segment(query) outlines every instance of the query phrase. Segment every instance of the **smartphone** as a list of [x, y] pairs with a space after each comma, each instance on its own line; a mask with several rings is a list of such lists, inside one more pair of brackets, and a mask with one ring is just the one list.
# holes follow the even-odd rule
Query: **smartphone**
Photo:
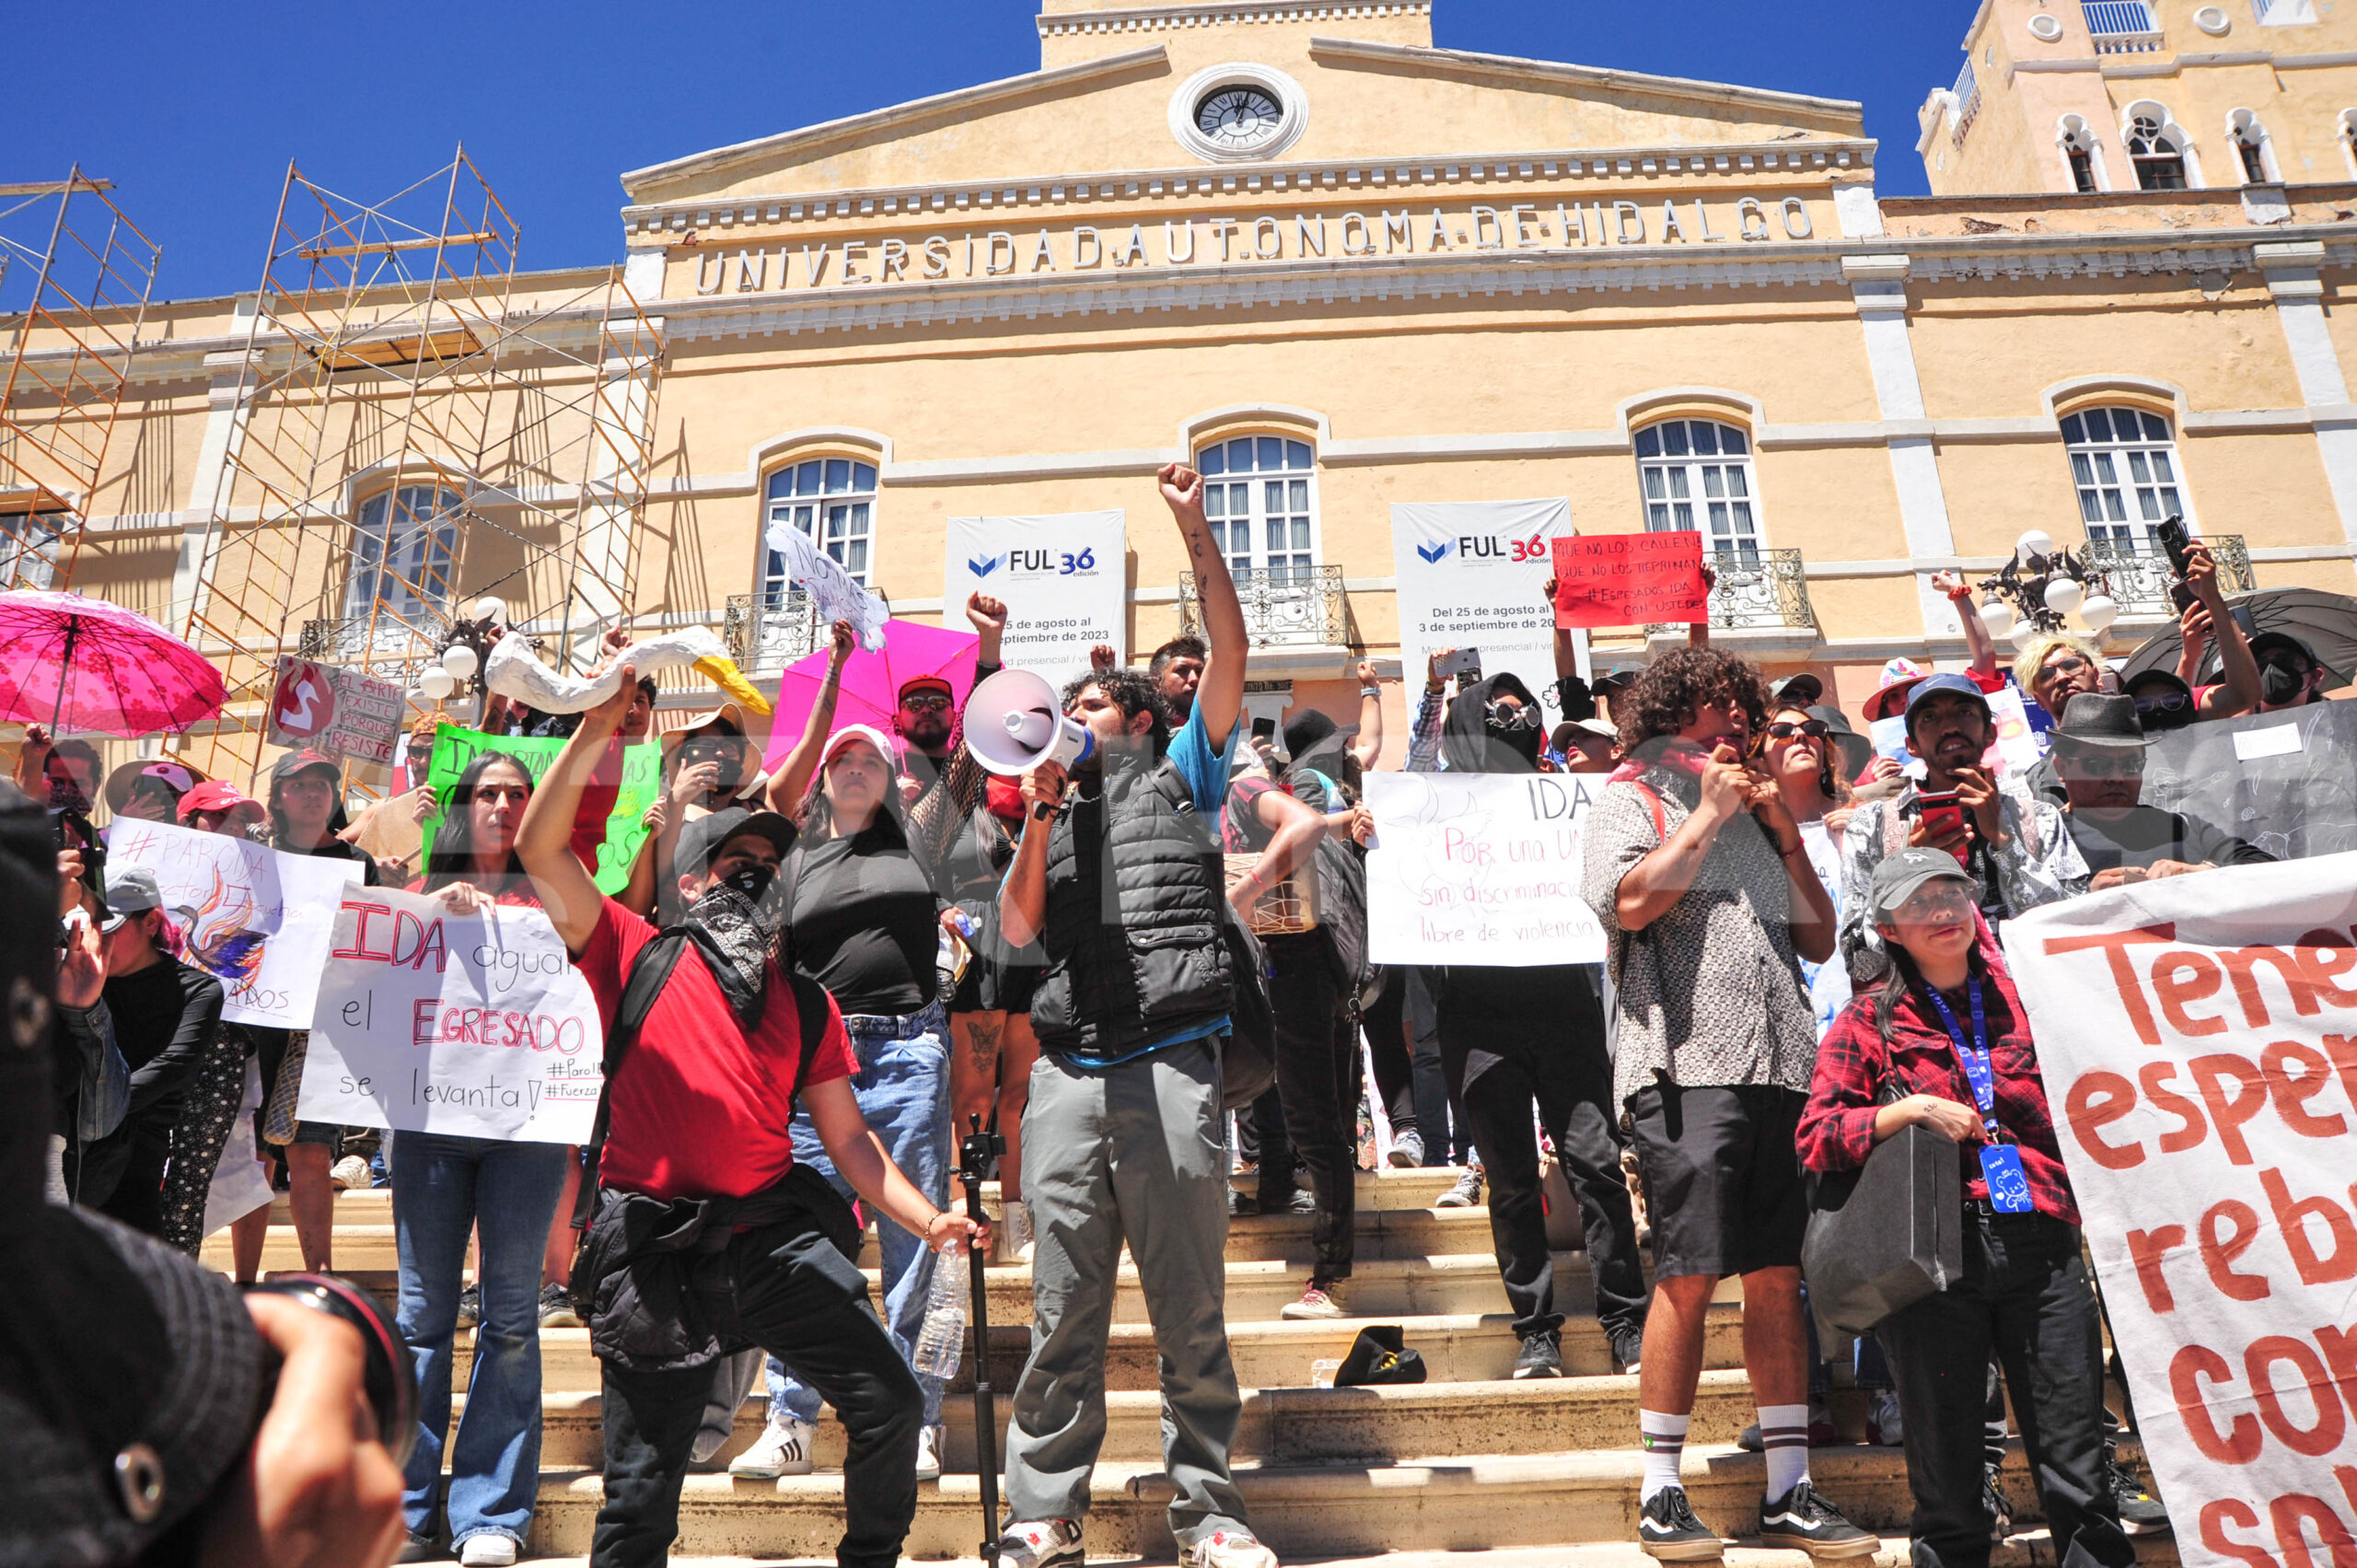
[[1959, 796], [1953, 792], [1920, 792], [1915, 798], [1915, 809], [1929, 835], [1938, 838], [1966, 831], [1966, 817]]
[[1441, 664], [1438, 672], [1443, 678], [1457, 677], [1478, 679], [1481, 673], [1480, 658], [1477, 648], [1462, 648], [1454, 651], [1452, 655]]
[[1255, 742], [1272, 740], [1277, 726], [1273, 717], [1259, 717], [1252, 721], [1250, 731], [1251, 738]]
[[2173, 514], [2154, 528], [2154, 537], [2165, 552], [2169, 562], [2172, 577], [2168, 593], [2174, 609], [2179, 616], [2194, 602], [2196, 596], [2184, 580], [2188, 561], [2189, 536], [2178, 515]]

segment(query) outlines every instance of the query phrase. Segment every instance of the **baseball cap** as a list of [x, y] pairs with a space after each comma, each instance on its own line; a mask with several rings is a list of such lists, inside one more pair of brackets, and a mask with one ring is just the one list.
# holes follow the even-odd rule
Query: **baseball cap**
[[1864, 704], [1864, 714], [1870, 723], [1894, 716], [1900, 712], [1916, 684], [1924, 679], [1928, 672], [1910, 659], [1898, 657], [1888, 661], [1881, 671], [1878, 689]]
[[954, 687], [946, 678], [937, 675], [921, 675], [903, 682], [898, 689], [898, 696], [904, 698], [912, 691], [923, 690], [936, 690], [954, 698]]
[[688, 822], [679, 832], [674, 856], [677, 874], [700, 877], [728, 841], [749, 834], [766, 838], [783, 855], [791, 852], [797, 833], [792, 823], [781, 814], [769, 811], [749, 811], [741, 807], [730, 807]]
[[100, 793], [110, 811], [121, 813], [142, 781], [153, 778], [165, 784], [178, 798], [206, 778], [205, 773], [176, 760], [127, 762], [111, 771]]
[[1815, 674], [1802, 673], [1790, 678], [1775, 690], [1774, 699], [1778, 704], [1805, 709], [1821, 703], [1824, 696], [1824, 682]]
[[864, 742], [874, 748], [884, 760], [888, 767], [898, 768], [898, 754], [896, 746], [876, 727], [863, 724], [847, 725], [830, 735], [822, 752], [820, 767], [828, 766], [847, 746], [855, 741]]
[[308, 748], [284, 755], [273, 767], [271, 776], [273, 785], [308, 772], [324, 771], [340, 781], [343, 768], [336, 761], [315, 749]]
[[1879, 863], [1872, 875], [1869, 911], [1876, 918], [1887, 917], [1904, 904], [1919, 889], [1936, 880], [1954, 879], [1971, 884], [1973, 879], [1953, 854], [1926, 847], [1905, 847]]
[[119, 865], [109, 866], [105, 879], [106, 902], [111, 913], [101, 924], [102, 930], [110, 932], [119, 926], [131, 915], [164, 907], [158, 881], [153, 871], [145, 866]]
[[1976, 684], [1965, 675], [1949, 671], [1924, 677], [1913, 682], [1905, 699], [1905, 712], [1910, 727], [1913, 714], [1918, 706], [1941, 694], [1955, 693], [1968, 697], [1987, 714], [1988, 710], [1987, 697]]
[[205, 781], [200, 783], [181, 796], [178, 808], [178, 819], [185, 824], [198, 812], [231, 812], [243, 820], [257, 823], [265, 818], [266, 812], [260, 803], [246, 796], [232, 784], [222, 781]]

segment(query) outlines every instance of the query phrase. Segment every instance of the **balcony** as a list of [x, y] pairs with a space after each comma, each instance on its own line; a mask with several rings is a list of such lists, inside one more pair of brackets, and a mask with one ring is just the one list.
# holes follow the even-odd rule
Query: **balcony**
[[1965, 64], [1953, 89], [1956, 106], [1951, 134], [1953, 145], [1958, 148], [1962, 146], [1976, 119], [1981, 104], [1981, 96], [1973, 66], [1968, 59]]
[[[1259, 573], [1248, 571], [1237, 574], [1237, 587], [1252, 649], [1252, 670], [1257, 675], [1318, 678], [1341, 675], [1352, 655], [1347, 600], [1341, 566], [1328, 565]], [[1205, 635], [1197, 580], [1188, 573], [1179, 578], [1181, 633], [1200, 637]]]
[[[2119, 623], [2142, 622], [2148, 626], [2177, 620], [2177, 612], [2169, 595], [2173, 575], [2165, 552], [2155, 540], [2146, 538], [2125, 541], [2107, 540], [2088, 540], [2082, 554], [2088, 567], [2102, 575], [2109, 594], [2119, 607]], [[2204, 536], [2217, 564], [2221, 589], [2229, 595], [2251, 592], [2257, 587], [2243, 537], [2232, 535]]]
[[722, 635], [733, 661], [750, 678], [772, 676], [826, 645], [824, 633], [807, 591], [789, 588], [781, 600], [750, 594], [731, 595], [727, 598]]
[[2165, 49], [2165, 38], [2145, 0], [2082, 0], [2083, 14], [2097, 55], [2155, 52]]
[[[1712, 641], [1759, 657], [1813, 649], [1819, 638], [1800, 551], [1790, 549], [1714, 552], [1705, 555], [1718, 575], [1710, 599]], [[1646, 628], [1648, 643], [1658, 646], [1676, 645], [1688, 636], [1685, 625], [1652, 624]]]
[[388, 613], [376, 616], [372, 631], [370, 617], [364, 616], [306, 620], [302, 624], [296, 651], [297, 657], [362, 670], [371, 677], [412, 689], [428, 665], [437, 665], [448, 640], [448, 624], [441, 621], [405, 622]]

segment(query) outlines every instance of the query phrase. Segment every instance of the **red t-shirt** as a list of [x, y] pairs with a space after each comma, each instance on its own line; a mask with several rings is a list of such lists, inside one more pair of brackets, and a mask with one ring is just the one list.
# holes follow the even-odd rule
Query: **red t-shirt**
[[[791, 1122], [801, 1049], [799, 1013], [789, 984], [772, 966], [762, 1018], [749, 1036], [699, 952], [683, 953], [608, 1090], [610, 1126], [600, 1166], [604, 1181], [659, 1199], [749, 1196], [776, 1183], [793, 1165]], [[615, 1016], [633, 961], [658, 931], [609, 898], [578, 964], [606, 1019]], [[827, 1032], [814, 1052], [807, 1083], [820, 1083], [851, 1076], [857, 1066], [841, 1016], [830, 998]]]

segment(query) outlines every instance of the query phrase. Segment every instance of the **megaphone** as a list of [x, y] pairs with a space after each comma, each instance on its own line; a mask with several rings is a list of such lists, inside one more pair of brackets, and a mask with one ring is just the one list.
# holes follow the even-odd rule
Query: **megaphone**
[[1030, 671], [1009, 668], [989, 677], [972, 689], [964, 712], [965, 741], [982, 769], [1001, 776], [1018, 776], [1051, 761], [1066, 768], [1093, 755], [1094, 737], [1085, 725], [1063, 714], [1056, 690], [1043, 678]]

